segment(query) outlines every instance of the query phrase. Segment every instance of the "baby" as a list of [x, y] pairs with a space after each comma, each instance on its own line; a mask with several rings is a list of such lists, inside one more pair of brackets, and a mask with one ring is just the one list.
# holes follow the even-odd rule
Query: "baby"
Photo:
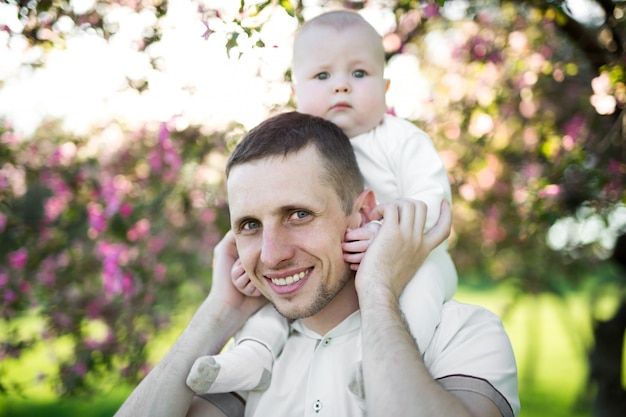
[[[438, 217], [441, 200], [450, 198], [450, 187], [444, 166], [431, 140], [424, 132], [408, 121], [386, 114], [385, 95], [390, 82], [384, 78], [385, 56], [381, 38], [374, 28], [357, 13], [348, 11], [333, 11], [321, 15], [305, 23], [295, 37], [293, 63], [294, 90], [298, 111], [327, 119], [338, 125], [350, 139], [367, 187], [373, 190], [380, 204], [405, 197], [422, 201], [428, 205], [427, 228], [433, 227]], [[202, 357], [194, 363], [187, 380], [188, 386], [198, 393], [215, 393], [242, 390], [263, 390], [269, 386], [273, 361], [280, 352], [287, 337], [289, 325], [269, 304], [251, 318], [238, 334], [233, 348], [219, 355]], [[442, 304], [454, 295], [457, 284], [457, 275], [445, 242], [432, 252], [403, 292], [400, 306], [421, 352], [426, 349], [439, 322]], [[379, 225], [371, 223], [359, 229], [347, 231], [343, 245], [344, 258], [355, 271]], [[260, 296], [259, 292], [249, 280], [239, 263], [232, 270], [233, 283], [246, 295]]]

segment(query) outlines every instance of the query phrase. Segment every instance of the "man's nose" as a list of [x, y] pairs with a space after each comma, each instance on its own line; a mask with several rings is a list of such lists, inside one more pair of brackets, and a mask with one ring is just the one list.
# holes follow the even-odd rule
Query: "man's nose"
[[291, 243], [288, 235], [288, 231], [280, 227], [274, 227], [265, 225], [263, 231], [263, 237], [260, 260], [268, 267], [279, 267], [281, 263], [292, 258], [294, 254], [294, 249]]

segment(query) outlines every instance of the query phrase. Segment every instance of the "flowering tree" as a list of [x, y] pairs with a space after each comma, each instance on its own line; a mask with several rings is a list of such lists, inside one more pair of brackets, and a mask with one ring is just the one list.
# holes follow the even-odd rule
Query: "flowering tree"
[[[473, 275], [490, 280], [515, 280], [523, 291], [537, 293], [580, 282], [590, 270], [588, 266], [608, 258], [613, 247], [597, 240], [582, 243], [574, 236], [557, 248], [549, 246], [548, 233], [557, 220], [570, 216], [580, 219], [598, 215], [606, 220], [624, 201], [624, 186], [626, 182], [626, 154], [622, 129], [622, 111], [624, 103], [623, 36], [624, 8], [612, 2], [599, 1], [595, 10], [604, 13], [605, 18], [587, 23], [576, 21], [566, 1], [534, 1], [468, 2], [460, 15], [445, 10], [457, 2], [433, 1], [396, 1], [392, 7], [393, 24], [387, 25], [383, 39], [390, 67], [398, 57], [417, 58], [419, 72], [428, 80], [426, 91], [415, 90], [419, 112], [405, 111], [399, 115], [411, 118], [431, 135], [444, 159], [453, 185], [455, 219], [452, 251], [459, 269], [467, 276]], [[220, 24], [225, 19], [219, 10], [207, 12], [209, 28], [228, 28], [229, 47], [236, 48], [240, 39], [259, 48], [273, 47], [265, 44], [262, 28], [278, 10], [285, 11], [299, 21], [303, 20], [304, 2], [280, 2], [264, 1], [241, 9], [240, 14], [230, 18], [228, 26]], [[376, 9], [376, 2], [326, 1], [321, 5]]]
[[[191, 128], [176, 133], [173, 122], [146, 127], [136, 132], [109, 131], [96, 132], [90, 140], [70, 137], [51, 124], [42, 127], [29, 142], [21, 140], [5, 125], [0, 137], [0, 154], [4, 157], [0, 170], [0, 254], [5, 262], [0, 263], [0, 314], [7, 330], [0, 338], [0, 354], [5, 360], [17, 356], [45, 340], [63, 337], [71, 342], [72, 354], [57, 358], [58, 371], [43, 376], [62, 393], [80, 393], [92, 387], [99, 378], [115, 373], [130, 381], [138, 381], [147, 371], [145, 344], [154, 334], [169, 325], [171, 309], [178, 305], [181, 287], [199, 288], [198, 294], [205, 294], [208, 288], [212, 247], [222, 234], [225, 221], [220, 181], [210, 180], [221, 167], [215, 165], [227, 152], [223, 138], [218, 134], [208, 137]], [[26, 336], [21, 330], [17, 319], [33, 310], [44, 319], [43, 334]], [[4, 385], [0, 377], [0, 389], [5, 392], [21, 388]], [[111, 143], [116, 134], [120, 143], [117, 149]], [[95, 146], [98, 137], [107, 141]]]

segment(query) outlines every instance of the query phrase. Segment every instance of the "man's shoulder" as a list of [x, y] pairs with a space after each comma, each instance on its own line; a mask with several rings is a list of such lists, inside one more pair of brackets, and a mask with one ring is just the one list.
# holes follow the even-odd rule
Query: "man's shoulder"
[[442, 308], [443, 310], [443, 314], [447, 314], [451, 316], [456, 315], [466, 315], [474, 317], [478, 316], [493, 317], [497, 318], [497, 315], [493, 312], [485, 307], [479, 305], [467, 303], [452, 299], [444, 303]]
[[499, 333], [504, 333], [504, 330], [501, 319], [492, 311], [482, 306], [465, 303], [455, 300], [451, 300], [444, 303], [442, 309], [441, 320], [438, 329], [439, 335], [447, 338], [454, 337], [467, 333], [474, 335], [478, 334]]

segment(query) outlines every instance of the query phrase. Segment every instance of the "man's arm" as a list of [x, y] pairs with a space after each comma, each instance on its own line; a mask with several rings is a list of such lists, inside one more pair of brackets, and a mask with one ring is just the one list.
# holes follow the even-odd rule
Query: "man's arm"
[[116, 413], [116, 417], [162, 416], [166, 417], [183, 416], [187, 415], [195, 393], [185, 385], [186, 378], [193, 363], [200, 356], [219, 353], [223, 346], [251, 314], [259, 308], [265, 301], [262, 297], [246, 297], [234, 288], [230, 278], [230, 271], [237, 257], [237, 253], [233, 235], [230, 231], [216, 247], [214, 253], [213, 279], [211, 292], [198, 309], [189, 323], [176, 342], [164, 357], [135, 389]]
[[444, 240], [449, 233], [451, 220], [449, 203], [443, 203], [439, 222], [427, 233], [423, 234], [427, 208], [422, 203], [405, 200], [398, 203], [380, 206], [374, 217], [383, 216], [384, 222], [376, 238], [368, 250], [358, 270], [356, 283], [361, 311], [363, 352], [363, 375], [368, 416], [405, 415], [409, 409], [411, 416], [462, 416], [501, 417], [500, 413], [495, 404], [480, 395], [468, 392], [454, 393], [448, 392], [432, 378], [410, 333], [399, 308], [399, 298], [404, 288], [431, 250]]

